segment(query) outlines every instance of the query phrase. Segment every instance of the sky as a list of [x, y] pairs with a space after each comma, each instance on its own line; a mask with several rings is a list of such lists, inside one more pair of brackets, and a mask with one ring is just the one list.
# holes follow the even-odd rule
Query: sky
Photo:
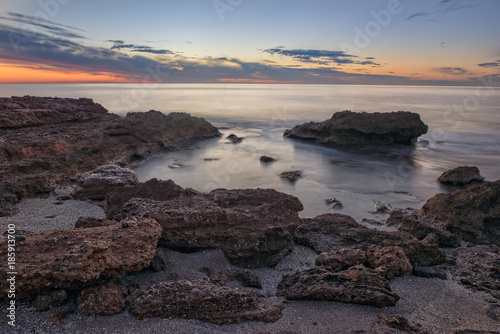
[[485, 80], [496, 86], [500, 86], [500, 0], [492, 0], [207, 0], [2, 0], [0, 6], [0, 83], [270, 83], [420, 85], [463, 85], [476, 86]]

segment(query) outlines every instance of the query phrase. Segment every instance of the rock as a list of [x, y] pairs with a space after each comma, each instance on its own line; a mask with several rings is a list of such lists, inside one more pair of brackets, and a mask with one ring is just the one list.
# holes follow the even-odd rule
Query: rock
[[440, 264], [446, 262], [446, 257], [432, 237], [426, 240], [421, 241], [406, 233], [380, 231], [375, 229], [371, 229], [357, 223], [352, 217], [338, 213], [321, 215], [313, 218], [301, 219], [302, 223], [296, 230], [294, 234], [294, 241], [298, 244], [313, 248], [317, 253], [329, 252], [345, 248], [357, 248], [366, 251], [373, 244], [385, 247], [390, 246], [398, 246], [402, 248], [413, 266], [427, 266]]
[[322, 253], [316, 258], [315, 263], [316, 266], [324, 266], [328, 267], [335, 272], [345, 270], [351, 267], [359, 265], [368, 265], [368, 260], [366, 256], [366, 252], [362, 250], [358, 249], [342, 249], [335, 251], [326, 253]]
[[297, 212], [303, 209], [302, 205], [296, 197], [284, 194], [271, 189], [239, 189], [233, 190], [217, 189], [207, 194], [193, 193], [166, 201], [156, 201], [149, 199], [130, 199], [123, 208], [122, 216], [142, 216], [156, 219], [163, 228], [162, 236], [160, 242], [162, 246], [184, 251], [195, 251], [206, 248], [212, 248], [221, 249], [233, 264], [244, 267], [251, 268], [276, 265], [281, 259], [292, 251], [294, 243], [292, 233], [300, 222]]
[[391, 213], [394, 210], [391, 204], [387, 203], [383, 203], [379, 201], [375, 201], [374, 207], [372, 211], [372, 213], [379, 214]]
[[260, 159], [261, 162], [268, 163], [276, 161], [277, 160], [271, 157], [265, 156], [261, 156]]
[[494, 303], [496, 304], [491, 304], [486, 312], [487, 316], [491, 319], [500, 322], [500, 304]]
[[378, 314], [378, 322], [383, 324], [387, 326], [407, 333], [428, 334], [429, 332], [425, 330], [422, 330], [420, 325], [412, 323], [407, 319], [403, 316], [394, 314], [393, 312], [388, 314]]
[[332, 301], [369, 305], [380, 307], [394, 306], [399, 298], [399, 296], [391, 291], [388, 281], [379, 275], [376, 271], [360, 266], [356, 266], [340, 272], [335, 272], [327, 267], [317, 267], [284, 275], [277, 289], [277, 295], [293, 300], [309, 300]]
[[371, 146], [382, 146], [403, 144], [408, 145], [415, 143], [418, 137], [423, 134], [427, 133], [428, 127], [420, 120], [420, 116], [415, 113], [401, 111], [389, 113], [356, 113], [349, 111], [334, 113], [331, 119], [319, 123], [311, 122], [296, 126], [292, 129], [284, 132], [285, 137], [307, 140], [323, 145], [333, 147], [363, 148]]
[[51, 290], [49, 291], [45, 291], [39, 294], [32, 303], [33, 307], [39, 312], [46, 311], [52, 308], [65, 304], [68, 298], [66, 290]]
[[113, 283], [108, 283], [101, 285], [87, 288], [81, 291], [81, 295], [78, 300], [78, 305], [77, 312], [83, 315], [89, 316], [108, 315], [113, 315], [122, 313], [125, 308], [125, 299], [127, 295], [127, 289], [120, 285]]
[[106, 209], [105, 207], [106, 214], [109, 219], [120, 219], [119, 213], [120, 214], [125, 203], [132, 198], [146, 198], [161, 201], [169, 200], [180, 197], [182, 195], [191, 193], [196, 191], [190, 189], [186, 190], [174, 183], [172, 180], [164, 181], [154, 178], [142, 183], [142, 182], [135, 185], [119, 187], [110, 191], [106, 199]]
[[204, 266], [199, 270], [206, 274], [213, 281], [223, 285], [227, 283], [236, 280], [243, 284], [242, 285], [246, 287], [253, 288], [262, 289], [262, 284], [259, 277], [253, 272], [251, 270], [238, 268], [239, 269], [232, 269], [225, 272], [222, 272], [209, 267]]
[[104, 220], [100, 218], [91, 217], [85, 216], [80, 216], [75, 224], [75, 228], [89, 228], [103, 226]]
[[130, 303], [129, 311], [137, 318], [142, 319], [149, 317], [195, 319], [220, 325], [238, 323], [246, 321], [253, 321], [274, 322], [281, 318], [282, 304], [265, 300], [259, 297], [253, 290], [245, 288], [235, 290], [228, 287], [215, 284], [206, 279], [189, 281], [183, 280], [163, 282], [139, 291]]
[[447, 279], [447, 273], [443, 270], [438, 268], [432, 267], [414, 267], [412, 272], [414, 276], [426, 278], [437, 278], [445, 280]]
[[[161, 233], [160, 225], [154, 219], [132, 217], [118, 224], [101, 227], [78, 229], [65, 229], [49, 231], [26, 237], [25, 241], [16, 247], [16, 269], [18, 273], [16, 277], [17, 299], [22, 300], [46, 290], [58, 289], [73, 290], [81, 289], [93, 285], [105, 279], [122, 276], [128, 272], [137, 271], [149, 266], [155, 254], [157, 243]], [[7, 295], [8, 285], [6, 280], [1, 280], [0, 285], [0, 300]], [[4, 259], [7, 255], [6, 238], [3, 238], [0, 254]]]
[[160, 247], [158, 247], [156, 251], [156, 252], [155, 256], [151, 262], [150, 266], [153, 270], [157, 272], [165, 270], [168, 268], [168, 255], [166, 250]]
[[495, 298], [500, 299], [500, 255], [498, 250], [487, 246], [475, 246], [457, 250], [455, 254], [456, 261], [456, 265], [450, 268], [452, 274], [460, 279], [461, 283], [472, 289], [490, 293]]
[[326, 199], [325, 202], [326, 204], [330, 204], [331, 208], [335, 209], [339, 209], [343, 208], [343, 205], [341, 201], [335, 198], [329, 198], [331, 199]]
[[500, 180], [495, 182], [484, 182], [477, 185], [473, 185], [466, 189], [454, 191], [450, 194], [438, 194], [428, 200], [419, 212], [418, 216], [422, 219], [431, 221], [439, 227], [447, 230], [466, 241], [474, 243], [500, 244]]
[[446, 184], [457, 186], [462, 186], [467, 185], [473, 183], [481, 183], [485, 178], [481, 176], [478, 168], [474, 166], [473, 167], [467, 166], [462, 166], [451, 170], [445, 171], [438, 179], [439, 182]]
[[234, 144], [241, 143], [244, 138], [243, 137], [239, 137], [234, 134], [229, 134], [231, 135], [227, 136], [227, 140], [228, 138], [230, 142]]
[[129, 185], [134, 185], [140, 182], [139, 181], [136, 173], [129, 169], [120, 167], [115, 165], [105, 165], [86, 173], [85, 173], [78, 178], [78, 184], [72, 193], [72, 195], [75, 199], [86, 200], [84, 199], [97, 200], [104, 200], [109, 192], [114, 188]]
[[399, 221], [398, 231], [402, 232], [406, 232], [410, 234], [416, 238], [422, 240], [430, 234], [433, 233], [438, 237], [438, 242], [440, 247], [448, 247], [452, 248], [459, 247], [461, 244], [460, 240], [453, 234], [451, 232], [441, 229], [437, 227], [433, 224], [429, 222], [420, 219], [415, 215], [406, 215], [399, 218], [391, 218], [392, 221]]
[[303, 171], [297, 170], [295, 171], [289, 171], [280, 173], [279, 176], [283, 179], [288, 181], [292, 183], [296, 182], [298, 179], [303, 177]]
[[409, 259], [401, 248], [396, 246], [382, 247], [375, 245], [371, 245], [368, 249], [366, 253], [369, 265], [382, 275], [384, 277], [389, 280], [396, 276], [399, 276], [412, 270], [412, 266]]
[[121, 166], [136, 162], [158, 153], [188, 147], [195, 140], [220, 136], [219, 131], [205, 120], [182, 113], [173, 113], [166, 115], [156, 111], [141, 113], [130, 113], [125, 117], [109, 113], [105, 108], [89, 99], [70, 99], [26, 97], [0, 98], [0, 128], [3, 136], [0, 144], [0, 216], [11, 214], [15, 211], [15, 204], [25, 197], [45, 195], [53, 191], [56, 186], [72, 179], [77, 175], [107, 164], [116, 164]]

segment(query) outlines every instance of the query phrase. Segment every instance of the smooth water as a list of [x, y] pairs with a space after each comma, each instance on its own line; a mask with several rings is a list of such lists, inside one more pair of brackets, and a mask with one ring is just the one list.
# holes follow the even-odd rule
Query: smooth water
[[[131, 111], [159, 110], [163, 112], [184, 112], [203, 117], [222, 129], [223, 137], [198, 143], [194, 149], [168, 153], [150, 160], [135, 168], [142, 182], [151, 178], [171, 179], [182, 186], [207, 191], [216, 188], [273, 188], [299, 197], [305, 208], [300, 216], [307, 217], [335, 211], [325, 204], [325, 199], [335, 197], [343, 202], [344, 208], [338, 212], [349, 214], [358, 220], [362, 218], [378, 218], [368, 213], [373, 209], [374, 201], [390, 203], [395, 207], [419, 207], [430, 197], [439, 192], [450, 191], [437, 183], [436, 179], [443, 171], [462, 165], [476, 165], [487, 180], [500, 180], [500, 90], [479, 85], [474, 87], [359, 86], [325, 85], [170, 84], [152, 85], [104, 84], [80, 85], [0, 85], [0, 96], [23, 95], [72, 97], [91, 97], [112, 112], [122, 114]], [[403, 110], [417, 112], [429, 127], [429, 131], [414, 148], [396, 149], [367, 153], [359, 153], [326, 148], [300, 141], [283, 138], [283, 130], [306, 121], [322, 121], [341, 110], [380, 112]], [[292, 184], [281, 180], [277, 174], [290, 170], [303, 170], [305, 177]], [[246, 138], [239, 144], [232, 144], [225, 138], [230, 132]], [[258, 160], [264, 154], [278, 160], [268, 165]]]

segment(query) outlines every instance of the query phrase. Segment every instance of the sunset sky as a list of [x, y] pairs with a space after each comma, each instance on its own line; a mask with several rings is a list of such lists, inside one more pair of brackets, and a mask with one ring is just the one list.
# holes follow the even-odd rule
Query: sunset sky
[[0, 7], [0, 83], [34, 83], [137, 82], [192, 83], [275, 83], [447, 85], [477, 85], [480, 77], [488, 76], [490, 81], [500, 82], [500, 0], [366, 0], [348, 1], [326, 0], [166, 0], [2, 0]]

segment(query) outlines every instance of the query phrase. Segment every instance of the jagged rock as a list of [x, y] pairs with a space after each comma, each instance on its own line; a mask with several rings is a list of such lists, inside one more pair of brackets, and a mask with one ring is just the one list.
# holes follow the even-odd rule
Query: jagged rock
[[301, 271], [291, 274], [284, 275], [277, 289], [277, 295], [294, 300], [311, 300], [336, 301], [359, 304], [371, 305], [379, 307], [394, 306], [399, 299], [399, 296], [391, 291], [388, 280], [379, 275], [376, 271], [362, 266], [356, 266], [340, 272], [335, 272], [327, 267], [317, 267]]
[[75, 224], [75, 228], [89, 228], [103, 226], [103, 224], [106, 224], [104, 220], [104, 219], [92, 217], [85, 216], [80, 216]]
[[406, 333], [427, 334], [430, 332], [422, 329], [419, 324], [412, 323], [407, 319], [403, 316], [392, 313], [387, 314], [378, 314], [378, 322], [383, 324], [389, 327], [402, 331]]
[[433, 233], [438, 237], [438, 242], [440, 247], [450, 247], [452, 248], [459, 247], [461, 244], [460, 240], [453, 234], [451, 232], [441, 229], [437, 227], [433, 224], [424, 220], [419, 219], [416, 215], [406, 215], [399, 218], [392, 217], [392, 222], [397, 220], [401, 223], [398, 227], [398, 231], [405, 232], [409, 233], [417, 239], [422, 240], [430, 234]]
[[425, 220], [429, 220], [439, 227], [447, 230], [466, 241], [475, 243], [500, 244], [500, 180], [495, 182], [484, 182], [477, 185], [473, 185], [466, 189], [454, 191], [450, 194], [438, 194], [428, 200], [419, 212], [419, 217]]
[[261, 156], [260, 159], [261, 162], [268, 163], [276, 161], [277, 160], [271, 157], [265, 156]]
[[335, 209], [339, 209], [343, 208], [343, 205], [341, 201], [336, 198], [329, 198], [331, 199], [326, 199], [325, 202], [326, 204], [330, 204], [331, 208]]
[[412, 273], [414, 276], [426, 278], [436, 278], [443, 279], [443, 280], [447, 279], [447, 273], [443, 270], [438, 268], [432, 267], [414, 267]]
[[374, 207], [372, 211], [372, 213], [379, 214], [383, 214], [390, 213], [394, 210], [391, 204], [387, 203], [383, 203], [379, 201], [374, 201]]
[[303, 171], [297, 170], [295, 171], [288, 171], [280, 173], [279, 176], [283, 179], [288, 181], [292, 183], [296, 182], [299, 179], [303, 177]]
[[227, 270], [229, 271], [224, 272], [205, 266], [200, 269], [200, 271], [206, 274], [213, 281], [221, 284], [225, 284], [232, 281], [237, 280], [245, 287], [253, 288], [262, 289], [262, 284], [259, 277], [255, 273], [248, 269], [240, 269], [242, 268]]
[[162, 236], [160, 242], [162, 246], [184, 251], [194, 251], [205, 248], [212, 248], [221, 249], [233, 264], [249, 268], [275, 265], [293, 249], [293, 238], [292, 233], [300, 222], [297, 212], [303, 209], [302, 205], [296, 197], [278, 192], [271, 189], [239, 189], [235, 190], [217, 189], [207, 194], [194, 193], [186, 195], [166, 201], [156, 201], [149, 199], [131, 199], [124, 206], [122, 216], [142, 216], [156, 219], [163, 228]]
[[253, 321], [274, 322], [281, 318], [281, 312], [283, 307], [281, 303], [268, 301], [259, 297], [253, 290], [245, 288], [235, 290], [228, 287], [215, 284], [208, 279], [202, 279], [192, 281], [180, 280], [159, 283], [142, 290], [132, 297], [129, 308], [130, 312], [139, 319], [150, 317], [196, 319], [221, 325], [239, 323], [245, 321]]
[[239, 137], [234, 134], [229, 134], [231, 135], [227, 136], [227, 140], [228, 138], [230, 142], [234, 144], [241, 143], [244, 138], [243, 137]]
[[76, 199], [104, 200], [109, 192], [114, 188], [137, 184], [139, 181], [136, 173], [129, 169], [120, 167], [115, 165], [105, 165], [84, 174], [79, 177], [77, 186], [72, 193], [72, 196]]
[[450, 268], [453, 275], [458, 277], [461, 283], [468, 287], [476, 290], [488, 292], [495, 298], [500, 299], [500, 253], [497, 247], [479, 246], [475, 246], [457, 250], [455, 255], [456, 261], [456, 265]]
[[153, 259], [150, 264], [151, 268], [157, 272], [162, 271], [167, 269], [168, 265], [168, 255], [166, 250], [160, 247], [158, 247], [156, 251], [155, 257]]
[[445, 171], [438, 179], [439, 182], [446, 184], [457, 186], [462, 186], [467, 185], [473, 183], [478, 183], [482, 182], [485, 178], [481, 176], [478, 168], [474, 166], [473, 167], [467, 166], [462, 166], [451, 170]]
[[366, 253], [369, 265], [377, 271], [382, 276], [389, 280], [394, 277], [411, 271], [413, 269], [409, 259], [401, 248], [396, 246], [382, 247], [375, 245], [371, 245], [368, 249]]
[[70, 180], [77, 175], [110, 163], [121, 165], [139, 161], [157, 153], [174, 150], [188, 146], [195, 140], [219, 136], [219, 131], [205, 120], [182, 113], [173, 113], [166, 115], [156, 111], [151, 111], [144, 113], [130, 113], [125, 117], [109, 113], [105, 108], [89, 99], [73, 99], [26, 97], [0, 98], [0, 127], [2, 134], [0, 145], [0, 216], [11, 214], [15, 211], [15, 204], [25, 197], [49, 194], [57, 184]]
[[106, 199], [106, 214], [109, 219], [118, 219], [124, 204], [129, 200], [133, 198], [146, 198], [161, 201], [170, 200], [179, 197], [184, 194], [196, 193], [196, 191], [189, 189], [184, 189], [176, 184], [171, 180], [164, 181], [154, 178], [142, 183], [142, 182], [135, 185], [119, 187], [110, 191]]
[[39, 294], [32, 303], [33, 307], [38, 311], [43, 312], [41, 311], [46, 311], [52, 308], [62, 305], [66, 302], [68, 298], [66, 290], [51, 290], [49, 291], [45, 291]]
[[350, 216], [335, 213], [322, 215], [312, 218], [301, 219], [302, 223], [296, 230], [294, 234], [294, 241], [298, 244], [309, 247], [319, 253], [335, 251], [344, 248], [357, 248], [365, 251], [373, 244], [385, 247], [390, 246], [397, 246], [401, 247], [410, 260], [412, 266], [427, 266], [440, 264], [446, 262], [446, 257], [432, 237], [421, 241], [406, 233], [380, 231], [375, 229], [371, 229], [359, 224]]
[[418, 137], [423, 134], [427, 133], [428, 127], [420, 120], [420, 116], [415, 113], [401, 111], [389, 113], [356, 113], [349, 111], [344, 111], [333, 114], [332, 118], [323, 122], [311, 122], [296, 126], [290, 130], [284, 132], [285, 137], [307, 140], [323, 145], [334, 147], [339, 147], [362, 148], [369, 146], [382, 146], [400, 144], [407, 145], [415, 143]]
[[126, 288], [115, 283], [106, 283], [101, 285], [87, 288], [81, 291], [81, 295], [78, 300], [77, 312], [86, 316], [109, 315], [113, 315], [121, 313], [125, 308], [125, 299], [128, 293]]
[[[149, 266], [155, 254], [157, 243], [161, 233], [160, 225], [154, 219], [132, 217], [117, 224], [101, 227], [78, 229], [65, 229], [49, 231], [27, 237], [16, 249], [16, 269], [18, 273], [16, 277], [17, 299], [22, 300], [45, 290], [58, 289], [80, 289], [97, 283], [104, 279], [121, 276], [128, 272], [137, 271]], [[5, 279], [0, 284], [0, 300], [7, 295], [8, 283]], [[6, 259], [6, 240], [4, 237], [0, 251], [0, 256]]]
[[366, 256], [366, 252], [362, 250], [358, 249], [341, 249], [336, 251], [326, 253], [322, 253], [316, 258], [315, 263], [316, 266], [325, 266], [330, 268], [334, 271], [340, 271], [345, 270], [353, 266], [360, 265], [368, 266], [368, 260]]

